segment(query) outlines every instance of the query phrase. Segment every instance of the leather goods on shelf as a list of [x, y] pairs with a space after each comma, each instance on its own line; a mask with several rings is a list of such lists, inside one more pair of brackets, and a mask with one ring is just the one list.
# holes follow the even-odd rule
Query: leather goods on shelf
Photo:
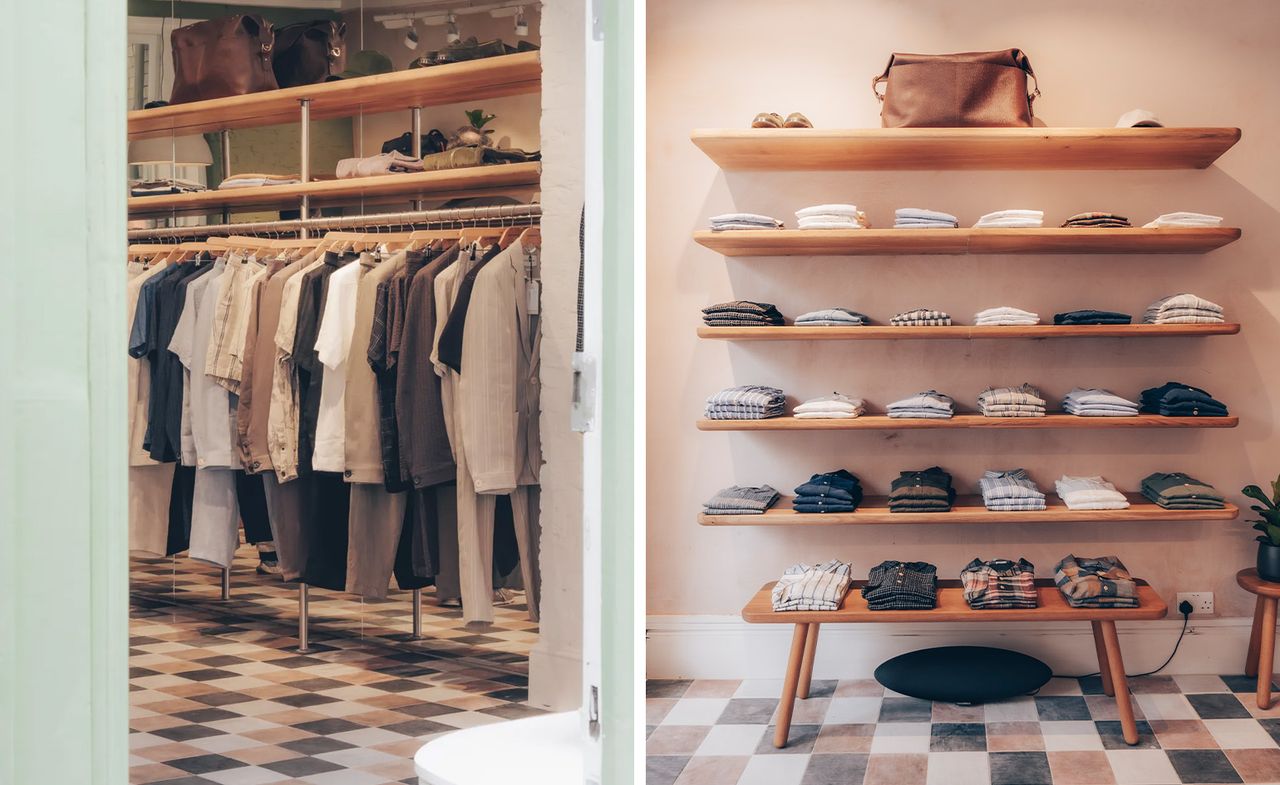
[[260, 15], [244, 14], [199, 22], [175, 29], [171, 34], [175, 79], [170, 99], [171, 104], [225, 97], [275, 89], [278, 85], [272, 69], [272, 54], [275, 40], [273, 26]]
[[[432, 129], [429, 133], [421, 135], [421, 154], [425, 156], [432, 153], [443, 152], [447, 147], [447, 139], [442, 132], [437, 129]], [[381, 153], [399, 152], [405, 155], [412, 155], [412, 137], [411, 132], [405, 132], [400, 136], [382, 143]]]
[[[896, 53], [891, 56], [883, 74], [873, 78], [873, 91], [882, 103], [881, 115], [883, 127], [1028, 127], [1032, 125], [1032, 102], [1040, 93], [1037, 83], [1029, 93], [1027, 79], [1036, 80], [1028, 57], [1019, 48], [999, 51], [932, 55]], [[881, 82], [887, 82], [883, 95], [876, 87]]]
[[278, 86], [282, 88], [319, 83], [341, 74], [346, 69], [347, 49], [344, 39], [346, 28], [346, 23], [329, 20], [315, 20], [284, 26], [275, 31], [275, 42], [272, 61], [273, 70]]
[[481, 43], [475, 36], [450, 44], [444, 50], [432, 51], [412, 62], [408, 68], [419, 68], [473, 60], [522, 52], [539, 50], [538, 46], [522, 39], [517, 46], [513, 47], [498, 39]]

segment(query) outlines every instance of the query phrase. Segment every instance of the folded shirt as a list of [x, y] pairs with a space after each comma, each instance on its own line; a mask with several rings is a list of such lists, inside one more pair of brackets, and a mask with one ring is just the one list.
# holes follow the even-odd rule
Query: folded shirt
[[1121, 397], [1107, 390], [1092, 388], [1074, 388], [1063, 399], [1064, 410], [1068, 413], [1079, 416], [1136, 416], [1139, 411], [1139, 404]]
[[834, 204], [821, 204], [803, 208], [795, 212], [797, 219], [826, 216], [842, 216], [855, 220], [864, 213], [860, 212], [856, 205], [848, 204], [832, 203]]
[[1102, 212], [1086, 212], [1071, 216], [1064, 222], [1063, 227], [1105, 228], [1122, 227], [1131, 227], [1129, 220], [1125, 217], [1114, 214]]
[[1123, 494], [1117, 491], [1114, 485], [1099, 476], [1074, 476], [1064, 475], [1055, 482], [1056, 492], [1070, 510], [1094, 510], [1125, 509], [1129, 507], [1129, 502]]
[[870, 570], [866, 584], [862, 587], [861, 592], [870, 610], [931, 610], [936, 604], [937, 587], [936, 566], [925, 562], [903, 562], [888, 559]]
[[1132, 316], [1128, 314], [1090, 309], [1084, 309], [1054, 314], [1054, 323], [1060, 325], [1092, 325], [1115, 324], [1131, 324]]
[[1000, 306], [986, 309], [975, 314], [974, 321], [975, 325], [984, 326], [1007, 325], [1030, 325], [1039, 324], [1040, 318], [1038, 314], [1007, 306]]
[[986, 388], [978, 397], [979, 405], [983, 407], [1008, 404], [1027, 405], [1043, 409], [1046, 403], [1037, 388], [1027, 382], [1017, 387]]
[[1141, 483], [1141, 491], [1144, 496], [1162, 507], [1169, 509], [1221, 509], [1225, 507], [1225, 497], [1211, 485], [1181, 472], [1169, 473], [1156, 472], [1144, 478]]
[[946, 395], [933, 390], [928, 390], [889, 404], [886, 408], [890, 417], [934, 417], [949, 418], [954, 414], [954, 400]]
[[935, 465], [926, 470], [901, 472], [891, 483], [888, 504], [891, 513], [900, 512], [946, 512], [950, 510], [956, 496], [951, 475]]
[[851, 583], [851, 566], [835, 559], [824, 563], [811, 565], [800, 563], [787, 568], [771, 593], [773, 611], [833, 611], [838, 609]]
[[863, 314], [846, 308], [835, 307], [807, 312], [795, 318], [795, 325], [814, 326], [861, 326], [867, 324], [870, 320]]
[[960, 573], [964, 599], [974, 609], [1001, 609], [1034, 608], [1038, 606], [1038, 593], [1034, 581], [1034, 565], [1022, 558], [1015, 562], [1005, 559], [985, 561], [975, 558]]
[[1079, 557], [1069, 554], [1055, 566], [1055, 582], [1069, 605], [1073, 607], [1138, 607], [1137, 584], [1119, 559], [1114, 556], [1092, 557]]
[[1175, 212], [1158, 216], [1142, 228], [1179, 227], [1216, 227], [1222, 225], [1223, 217], [1190, 212]]
[[301, 182], [298, 174], [283, 174], [241, 173], [232, 175], [224, 180], [218, 185], [218, 189], [226, 189], [242, 187], [250, 187], [297, 184]]
[[800, 229], [858, 229], [865, 228], [867, 224], [866, 215], [854, 205], [846, 204], [822, 204], [804, 208], [796, 212], [797, 224]]
[[919, 308], [900, 313], [892, 317], [890, 322], [892, 326], [947, 326], [952, 324], [951, 317], [945, 312], [923, 308]]
[[1161, 298], [1147, 307], [1142, 322], [1154, 324], [1187, 323], [1223, 323], [1223, 308], [1217, 304], [1189, 293], [1182, 293]]
[[998, 211], [981, 216], [973, 228], [1022, 228], [1039, 227], [1043, 225], [1044, 211], [1019, 209], [1012, 209]]
[[985, 505], [988, 509], [1016, 510], [1027, 510], [1044, 509], [1046, 497], [1039, 489], [1024, 469], [1001, 471], [987, 470], [979, 480], [979, 486]]
[[823, 396], [807, 400], [796, 407], [793, 413], [797, 418], [812, 419], [835, 418], [851, 418], [859, 416], [864, 412], [864, 401], [859, 398], [851, 398], [837, 392], [829, 396]]
[[772, 387], [756, 385], [744, 385], [724, 389], [707, 398], [705, 415], [706, 419], [762, 419], [780, 416], [785, 412], [785, 396], [782, 390]]
[[710, 326], [748, 326], [759, 325], [768, 326], [784, 324], [784, 317], [773, 304], [741, 300], [712, 305], [702, 310], [704, 323]]
[[173, 194], [195, 192], [200, 192], [208, 190], [206, 185], [198, 182], [179, 178], [169, 178], [165, 179], [145, 180], [136, 180], [130, 183], [130, 196], [142, 196], [162, 194]]
[[776, 503], [780, 497], [779, 493], [769, 485], [755, 486], [740, 486], [734, 485], [719, 491], [704, 504], [704, 512], [708, 514], [724, 515], [729, 514], [762, 514]]
[[711, 231], [720, 231], [732, 229], [779, 229], [783, 226], [782, 222], [769, 216], [747, 213], [731, 213], [710, 217]]
[[1170, 381], [1159, 387], [1143, 390], [1141, 394], [1141, 411], [1170, 416], [1228, 416], [1228, 411], [1225, 405], [1211, 396], [1207, 391], [1178, 382]]
[[383, 175], [393, 173], [424, 171], [423, 160], [393, 150], [382, 154], [362, 158], [356, 157], [339, 160], [336, 166], [336, 175], [338, 179]]
[[859, 478], [843, 468], [829, 472], [812, 475], [809, 480], [794, 489], [796, 496], [793, 502], [793, 508], [796, 512], [806, 514], [839, 513], [853, 512], [862, 501], [863, 493]]
[[895, 212], [895, 228], [954, 228], [958, 226], [958, 220], [955, 215], [921, 208], [898, 208]]

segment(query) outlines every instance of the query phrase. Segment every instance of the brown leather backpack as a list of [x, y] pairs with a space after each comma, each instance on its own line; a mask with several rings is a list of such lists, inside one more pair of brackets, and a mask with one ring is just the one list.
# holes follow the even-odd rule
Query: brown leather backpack
[[205, 21], [175, 29], [171, 35], [175, 81], [169, 102], [173, 104], [252, 93], [278, 88], [271, 64], [274, 36], [272, 25], [259, 15], [246, 14]]
[[272, 66], [277, 83], [282, 88], [323, 82], [342, 73], [346, 67], [347, 50], [344, 39], [346, 28], [345, 22], [319, 20], [283, 26], [276, 31]]
[[[1032, 102], [1040, 93], [1037, 85], [1033, 91], [1028, 91], [1027, 77], [1036, 78], [1026, 55], [1019, 48], [999, 51], [933, 55], [896, 53], [891, 56], [883, 74], [873, 78], [873, 91], [882, 103], [882, 127], [1026, 127], [1032, 125]], [[882, 95], [875, 87], [882, 81], [888, 83]]]

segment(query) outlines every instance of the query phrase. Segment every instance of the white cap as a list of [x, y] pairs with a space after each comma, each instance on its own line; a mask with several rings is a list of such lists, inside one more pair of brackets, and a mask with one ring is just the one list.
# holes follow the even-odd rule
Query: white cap
[[1119, 128], [1126, 127], [1163, 127], [1163, 123], [1150, 111], [1142, 109], [1135, 109], [1123, 114], [1116, 123], [1115, 127]]

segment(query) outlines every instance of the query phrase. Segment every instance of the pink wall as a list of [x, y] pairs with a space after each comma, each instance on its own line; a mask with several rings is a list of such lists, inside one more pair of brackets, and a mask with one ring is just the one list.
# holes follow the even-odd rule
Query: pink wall
[[[1218, 486], [1241, 504], [1240, 486], [1276, 477], [1280, 463], [1273, 413], [1280, 402], [1276, 356], [1280, 294], [1273, 260], [1280, 242], [1280, 157], [1273, 132], [1280, 124], [1280, 5], [1260, 0], [1219, 5], [1184, 0], [1042, 4], [996, 1], [743, 3], [739, 0], [648, 0], [648, 601], [650, 614], [736, 614], [750, 593], [791, 563], [841, 557], [862, 573], [884, 558], [928, 559], [953, 578], [968, 559], [1027, 556], [1047, 576], [1060, 556], [1115, 554], [1172, 600], [1176, 591], [1214, 590], [1220, 616], [1246, 616], [1251, 598], [1234, 586], [1234, 572], [1253, 561], [1253, 539], [1244, 522], [774, 528], [699, 528], [694, 519], [702, 501], [725, 484], [768, 482], [786, 493], [811, 473], [845, 466], [881, 495], [898, 471], [941, 464], [968, 493], [984, 469], [1025, 466], [1044, 487], [1062, 473], [1103, 475], [1130, 490], [1151, 470], [1184, 470]], [[687, 138], [694, 127], [746, 127], [757, 111], [803, 112], [819, 127], [877, 127], [879, 110], [869, 87], [892, 51], [949, 52], [1012, 47], [1028, 52], [1044, 90], [1036, 112], [1048, 126], [1110, 126], [1131, 107], [1150, 108], [1168, 124], [1239, 126], [1244, 140], [1208, 171], [1108, 172], [722, 173]], [[795, 209], [827, 201], [856, 202], [877, 226], [891, 225], [894, 207], [919, 206], [952, 211], [967, 227], [985, 212], [1008, 207], [1042, 208], [1054, 225], [1078, 210], [1111, 210], [1143, 223], [1159, 213], [1182, 209], [1222, 215], [1245, 232], [1243, 240], [1205, 256], [1044, 256], [725, 259], [689, 239], [713, 215], [737, 209], [772, 214], [794, 225]], [[1031, 382], [1056, 399], [1075, 385], [1107, 387], [1127, 396], [1171, 379], [1204, 387], [1226, 402], [1242, 421], [1235, 431], [904, 432], [716, 434], [695, 431], [704, 396], [731, 384], [764, 383], [782, 387], [793, 400], [841, 390], [877, 405], [935, 386], [971, 409], [984, 386]], [[1050, 317], [1054, 312], [1090, 306], [1139, 314], [1159, 295], [1192, 291], [1222, 304], [1243, 329], [1239, 336], [1198, 339], [730, 344], [696, 339], [700, 307], [738, 297], [773, 302], [787, 315], [835, 304], [862, 310], [881, 320], [914, 306], [938, 307], [964, 323], [984, 307], [1010, 303]]]

